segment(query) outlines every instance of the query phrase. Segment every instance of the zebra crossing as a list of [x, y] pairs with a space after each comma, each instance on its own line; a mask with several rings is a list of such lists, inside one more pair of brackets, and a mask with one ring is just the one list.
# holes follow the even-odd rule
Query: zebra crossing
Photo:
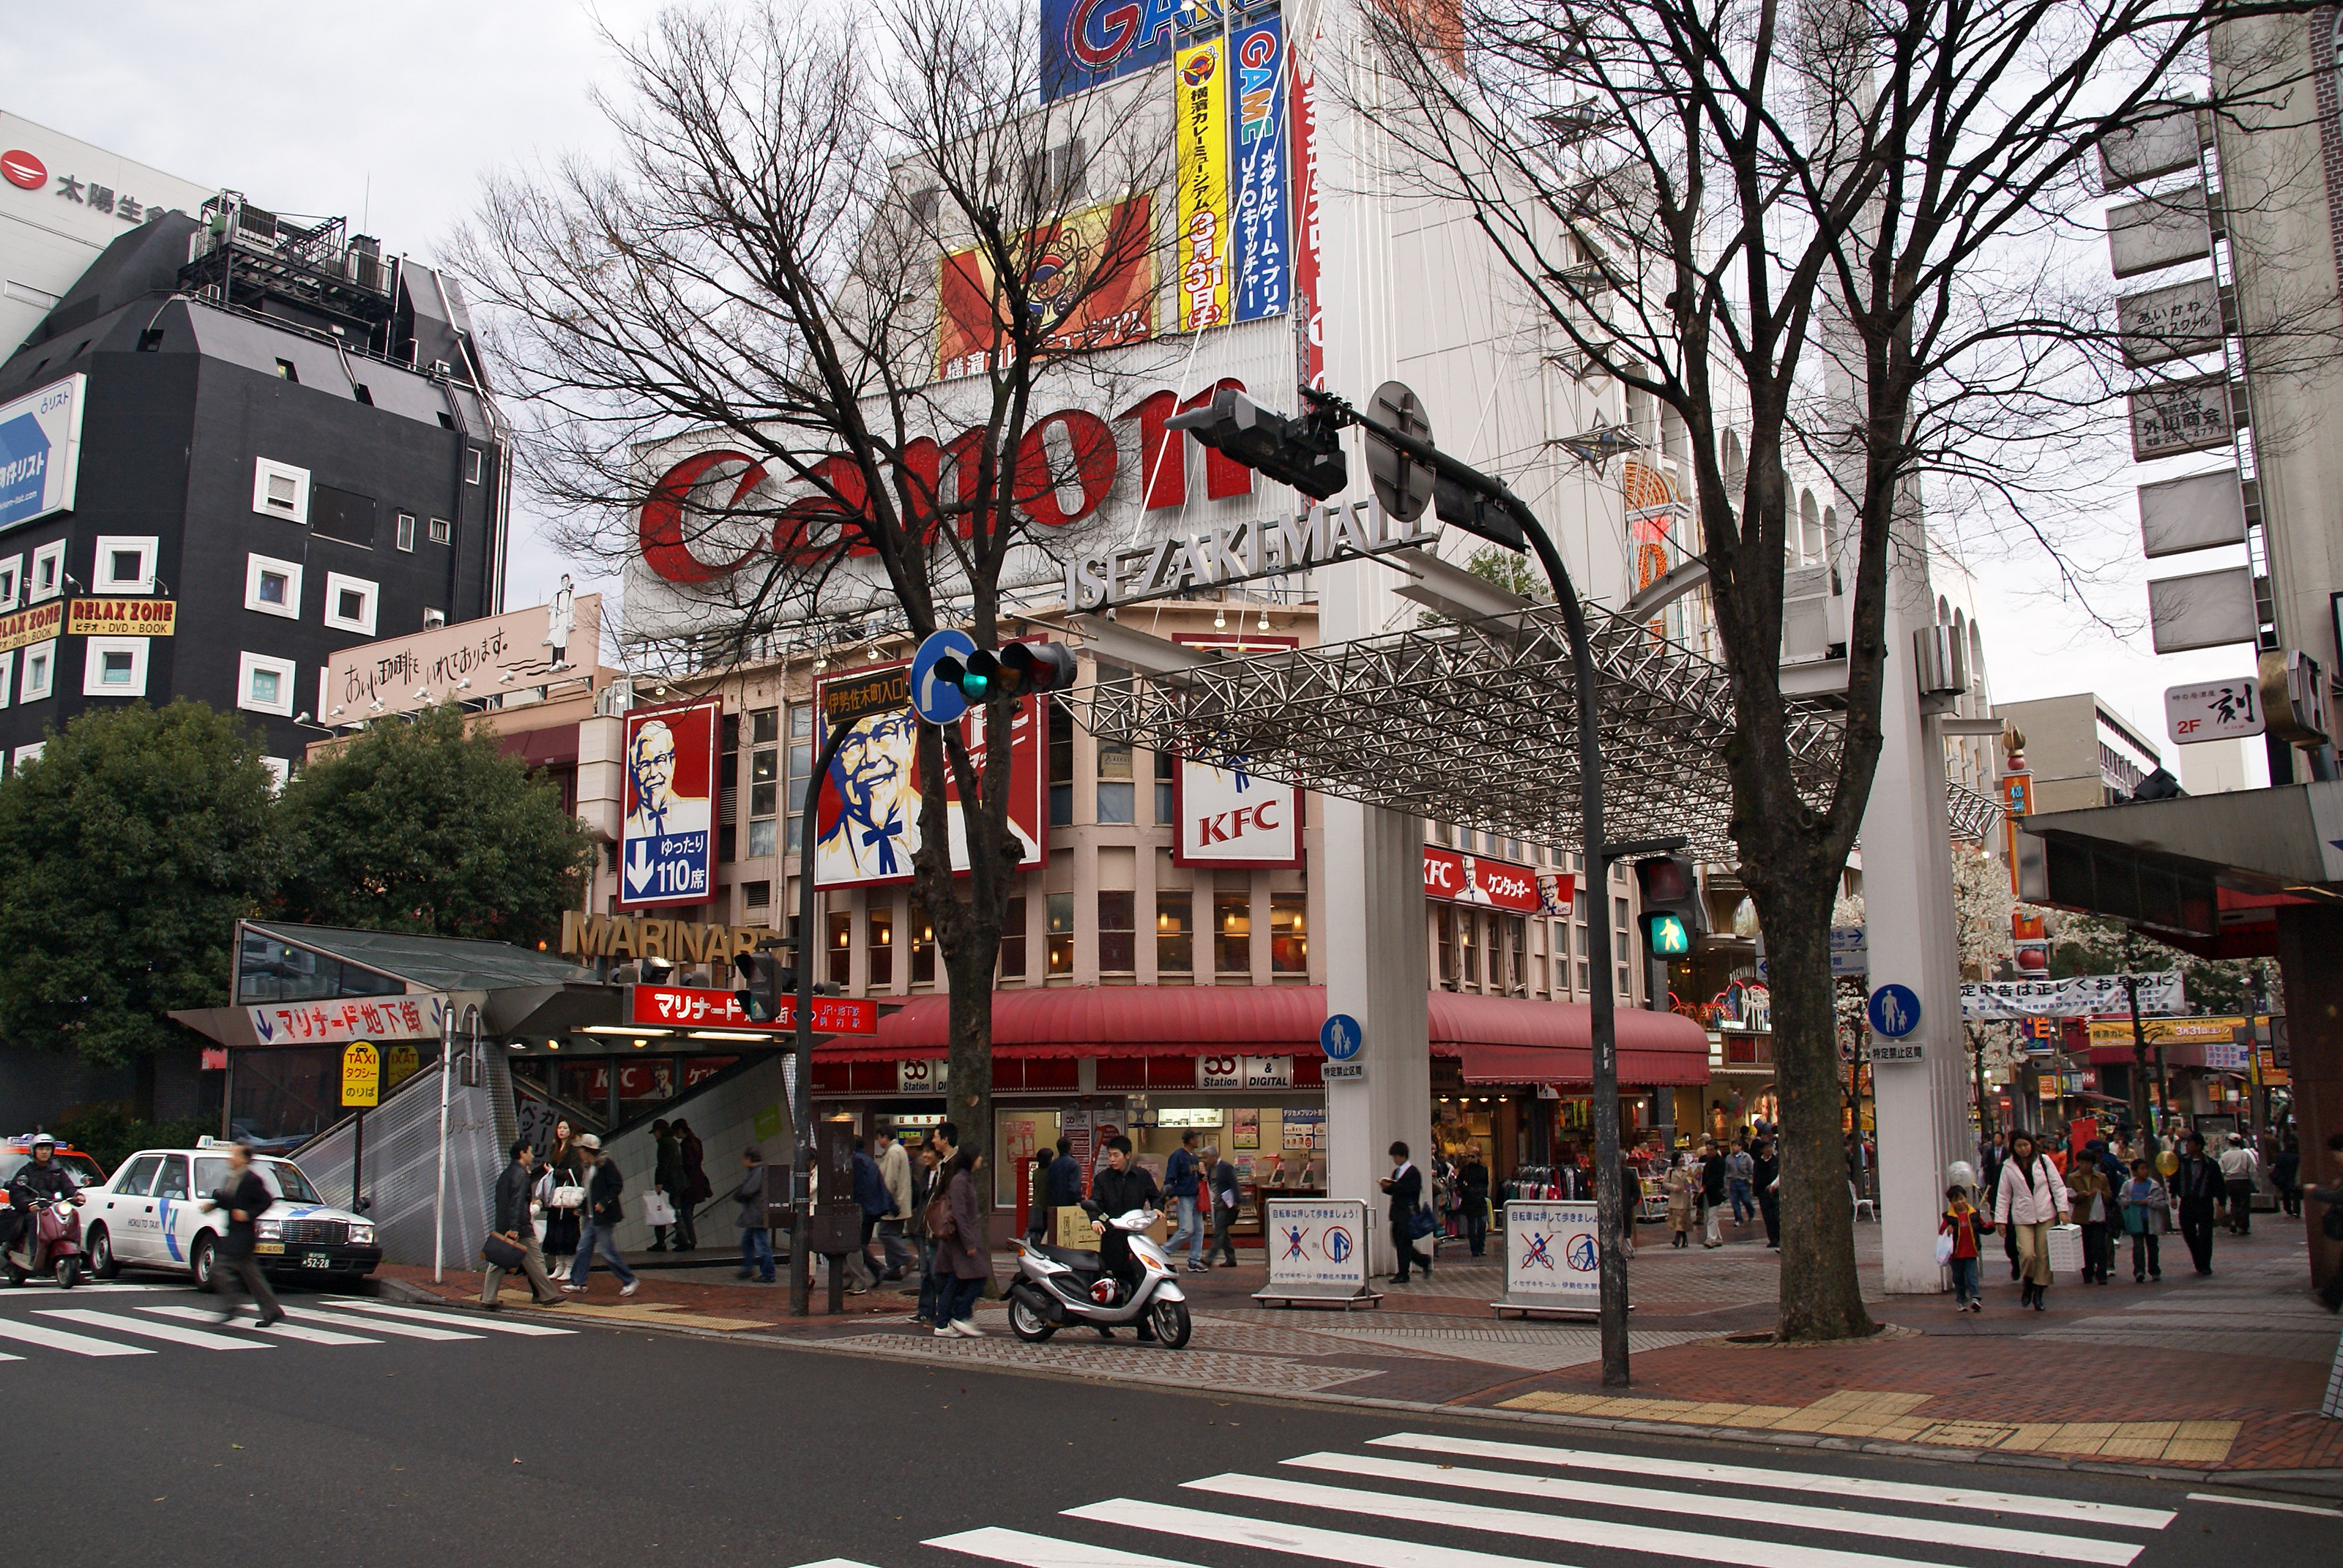
[[[1400, 1431], [1342, 1452], [1303, 1452], [1257, 1473], [1218, 1473], [1182, 1483], [1180, 1502], [1113, 1495], [1061, 1511], [1063, 1525], [1031, 1531], [995, 1523], [927, 1539], [936, 1568], [968, 1560], [1021, 1568], [1199, 1568], [1200, 1564], [1296, 1559], [1362, 1568], [1591, 1568], [1620, 1555], [1755, 1568], [1978, 1568], [2042, 1560], [2129, 1568], [2177, 1518], [2176, 1510], [1953, 1483], [1938, 1486], [1828, 1472], [1671, 1458]], [[804, 1568], [870, 1568], [848, 1559]]]
[[[357, 1297], [322, 1298], [323, 1305], [281, 1302], [285, 1317], [264, 1329], [248, 1316], [223, 1324], [213, 1308], [187, 1304], [186, 1291], [138, 1286], [96, 1287], [39, 1297], [44, 1301], [79, 1301], [85, 1295], [112, 1293], [118, 1298], [96, 1306], [35, 1306], [23, 1315], [0, 1315], [0, 1362], [26, 1361], [31, 1351], [96, 1359], [148, 1355], [169, 1351], [226, 1352], [263, 1351], [282, 1346], [347, 1348], [404, 1342], [437, 1342], [571, 1336], [578, 1331], [548, 1324], [464, 1316]], [[149, 1294], [177, 1299], [147, 1301], [136, 1298]]]

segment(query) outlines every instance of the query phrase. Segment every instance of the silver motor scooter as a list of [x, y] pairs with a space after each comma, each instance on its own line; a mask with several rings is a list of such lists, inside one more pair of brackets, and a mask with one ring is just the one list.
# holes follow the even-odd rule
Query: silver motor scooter
[[[1143, 1323], [1165, 1348], [1177, 1350], [1188, 1343], [1192, 1330], [1189, 1310], [1169, 1259], [1160, 1245], [1143, 1232], [1161, 1216], [1142, 1208], [1101, 1221], [1125, 1235], [1141, 1274], [1135, 1292], [1104, 1268], [1100, 1251], [1070, 1250], [1012, 1239], [1021, 1275], [1009, 1291], [1010, 1326], [1020, 1341], [1045, 1342], [1061, 1327], [1081, 1324], [1105, 1330]], [[1084, 1203], [1085, 1210], [1099, 1219], [1095, 1204]]]

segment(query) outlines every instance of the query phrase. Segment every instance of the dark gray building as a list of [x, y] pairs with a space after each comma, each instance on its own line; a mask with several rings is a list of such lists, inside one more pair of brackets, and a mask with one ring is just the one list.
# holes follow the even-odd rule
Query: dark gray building
[[[195, 218], [166, 212], [120, 236], [0, 367], [0, 763], [7, 766], [89, 707], [189, 697], [246, 716], [266, 734], [266, 754], [290, 767], [317, 733], [323, 667], [340, 648], [500, 610], [506, 543], [508, 433], [489, 401], [462, 299], [453, 282], [345, 231], [341, 219], [288, 221], [225, 192]], [[173, 601], [176, 623], [163, 636], [157, 601]]]

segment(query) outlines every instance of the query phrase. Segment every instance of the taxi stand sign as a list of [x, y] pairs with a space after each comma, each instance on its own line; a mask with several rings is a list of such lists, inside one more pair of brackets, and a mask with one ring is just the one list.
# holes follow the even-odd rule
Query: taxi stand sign
[[374, 1108], [379, 1104], [381, 1065], [379, 1051], [368, 1041], [357, 1040], [346, 1047], [342, 1056], [340, 1105], [345, 1108]]
[[1383, 1298], [1368, 1285], [1369, 1204], [1356, 1200], [1312, 1199], [1261, 1201], [1269, 1272], [1265, 1288], [1253, 1293], [1253, 1299], [1270, 1305], [1373, 1305]]
[[1503, 1204], [1506, 1253], [1505, 1294], [1490, 1304], [1498, 1315], [1537, 1312], [1597, 1315], [1600, 1310], [1597, 1205], [1592, 1201], [1512, 1201]]

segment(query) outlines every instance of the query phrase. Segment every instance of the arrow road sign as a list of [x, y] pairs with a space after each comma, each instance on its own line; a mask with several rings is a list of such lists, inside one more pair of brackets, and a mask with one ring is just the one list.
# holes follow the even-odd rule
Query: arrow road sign
[[948, 656], [963, 660], [976, 651], [976, 644], [966, 633], [947, 628], [930, 634], [916, 651], [910, 670], [910, 702], [917, 715], [927, 723], [940, 725], [957, 721], [966, 711], [968, 705], [958, 687], [936, 678], [936, 662]]

